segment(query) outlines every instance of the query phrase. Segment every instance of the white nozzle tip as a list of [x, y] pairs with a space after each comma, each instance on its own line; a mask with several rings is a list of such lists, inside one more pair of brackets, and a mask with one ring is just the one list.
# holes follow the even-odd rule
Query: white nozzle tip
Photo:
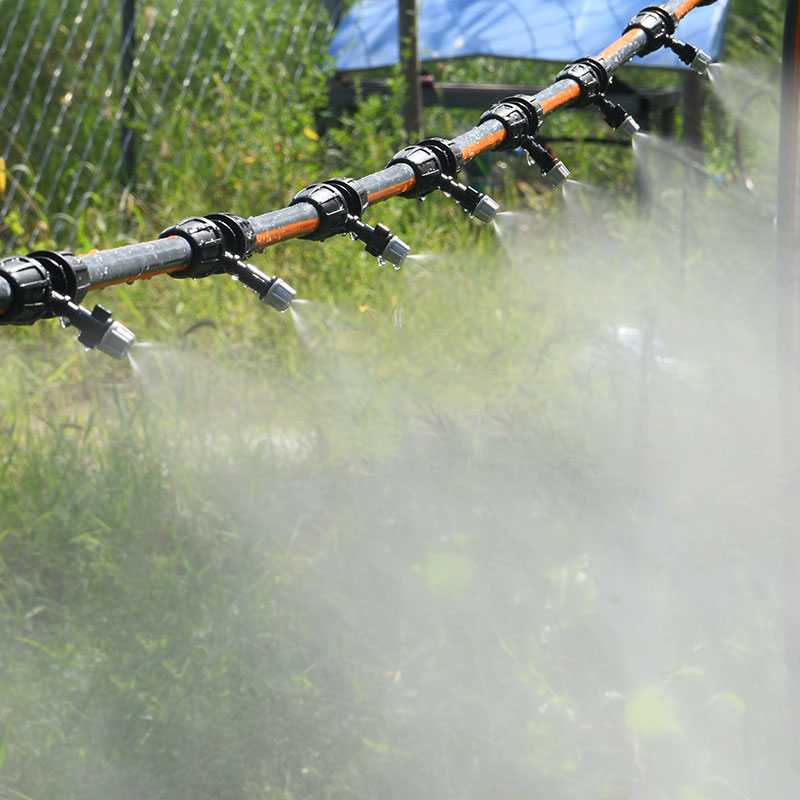
[[570, 171], [562, 161], [558, 160], [554, 166], [545, 175], [545, 177], [552, 186], [556, 187], [562, 184], [570, 175]]
[[400, 269], [403, 263], [410, 252], [410, 247], [396, 236], [392, 236], [381, 256], [385, 261], [393, 265], [395, 269]]
[[706, 73], [710, 65], [712, 64], [712, 58], [701, 50], [698, 50], [690, 66], [693, 70], [702, 75]]
[[617, 130], [626, 136], [631, 137], [640, 131], [640, 125], [629, 114], [623, 121]]
[[268, 291], [261, 297], [262, 301], [281, 313], [285, 313], [289, 308], [296, 295], [296, 291], [284, 281], [279, 278], [275, 278]]
[[103, 336], [97, 346], [100, 351], [116, 359], [123, 359], [128, 353], [134, 343], [136, 338], [134, 333], [118, 322], [113, 322]]
[[472, 213], [475, 218], [484, 223], [488, 223], [492, 221], [499, 210], [499, 204], [491, 198], [484, 194], [478, 203]]

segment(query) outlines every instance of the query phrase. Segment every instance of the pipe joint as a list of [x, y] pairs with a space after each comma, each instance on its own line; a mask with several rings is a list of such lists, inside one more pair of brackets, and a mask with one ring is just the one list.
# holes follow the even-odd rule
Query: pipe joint
[[188, 265], [183, 269], [170, 273], [172, 278], [183, 279], [189, 278], [196, 279], [203, 278], [221, 272], [220, 263], [225, 250], [225, 240], [220, 226], [214, 220], [204, 217], [190, 217], [161, 232], [159, 238], [178, 236], [184, 238], [190, 244], [192, 256]]
[[661, 6], [648, 6], [633, 17], [623, 33], [636, 29], [642, 30], [647, 35], [647, 44], [644, 50], [640, 51], [638, 55], [642, 57], [660, 49], [672, 36], [676, 30], [677, 22], [676, 16]]

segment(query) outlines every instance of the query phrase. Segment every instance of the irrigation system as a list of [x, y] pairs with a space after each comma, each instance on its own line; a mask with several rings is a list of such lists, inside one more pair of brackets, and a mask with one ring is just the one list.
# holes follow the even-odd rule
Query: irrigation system
[[287, 311], [296, 292], [280, 278], [270, 277], [245, 262], [257, 251], [295, 237], [324, 240], [337, 234], [350, 234], [383, 264], [388, 262], [399, 269], [411, 249], [384, 225], [371, 225], [361, 219], [368, 207], [395, 196], [422, 198], [438, 189], [454, 199], [471, 217], [490, 222], [500, 208], [490, 197], [456, 180], [463, 165], [484, 151], [522, 148], [547, 180], [557, 185], [569, 175], [568, 169], [543, 146], [536, 136], [545, 118], [566, 107], [596, 106], [612, 128], [631, 136], [639, 127], [629, 114], [605, 95], [615, 72], [632, 59], [667, 46], [686, 64], [702, 74], [711, 59], [697, 48], [673, 38], [679, 22], [694, 8], [715, 0], [671, 0], [665, 4], [647, 6], [632, 19], [619, 38], [597, 56], [581, 58], [565, 66], [551, 85], [534, 95], [516, 94], [494, 105], [482, 115], [477, 126], [452, 140], [429, 138], [398, 152], [384, 169], [359, 179], [337, 178], [310, 185], [298, 193], [287, 207], [248, 218], [228, 213], [187, 218], [163, 231], [157, 240], [77, 256], [69, 252], [39, 251], [0, 259], [0, 324], [27, 325], [55, 316], [77, 329], [79, 343], [122, 359], [135, 341], [135, 335], [98, 304], [91, 312], [81, 304], [88, 291], [168, 273], [173, 278], [199, 279], [227, 272], [254, 291], [262, 301], [280, 311]]

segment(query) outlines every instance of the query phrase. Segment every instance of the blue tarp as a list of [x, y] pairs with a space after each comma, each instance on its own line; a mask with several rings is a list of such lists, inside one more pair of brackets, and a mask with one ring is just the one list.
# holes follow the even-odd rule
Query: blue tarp
[[[553, 61], [567, 63], [584, 56], [597, 54], [618, 38], [632, 17], [646, 4], [639, 0], [418, 0], [420, 54], [423, 60], [481, 55]], [[344, 15], [331, 43], [330, 53], [338, 70], [345, 71], [389, 66], [399, 61], [397, 0], [358, 0], [350, 11]], [[676, 37], [700, 48], [717, 60], [722, 57], [724, 29], [727, 19], [729, 0], [718, 0], [714, 4], [691, 11], [679, 25]], [[678, 68], [685, 66], [671, 53], [661, 50], [642, 59], [633, 59], [636, 65]]]

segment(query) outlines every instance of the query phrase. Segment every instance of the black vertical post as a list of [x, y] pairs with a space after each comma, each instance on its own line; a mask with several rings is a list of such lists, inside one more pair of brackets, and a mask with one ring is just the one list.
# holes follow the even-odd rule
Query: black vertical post
[[129, 191], [133, 189], [135, 173], [136, 155], [135, 133], [132, 125], [134, 113], [134, 97], [131, 76], [133, 68], [134, 56], [136, 45], [135, 35], [136, 17], [136, 0], [122, 0], [121, 15], [121, 65], [122, 87], [121, 112], [121, 147], [122, 173], [124, 185]]
[[694, 155], [702, 159], [703, 149], [703, 88], [700, 76], [692, 70], [688, 70], [683, 73], [682, 85], [683, 142]]
[[398, 32], [400, 56], [406, 91], [406, 100], [404, 111], [405, 130], [410, 140], [415, 141], [421, 138], [423, 121], [422, 100], [420, 77], [421, 72], [418, 41], [417, 16], [416, 0], [398, 0]]

